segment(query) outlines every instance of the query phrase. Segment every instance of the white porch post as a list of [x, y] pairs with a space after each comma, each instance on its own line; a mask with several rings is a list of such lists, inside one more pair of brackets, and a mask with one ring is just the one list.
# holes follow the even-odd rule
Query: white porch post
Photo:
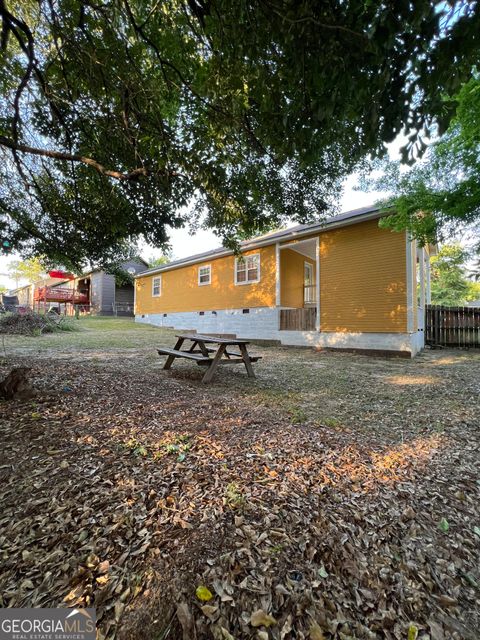
[[406, 284], [407, 306], [407, 331], [411, 333], [414, 331], [414, 302], [416, 279], [414, 276], [414, 257], [416, 256], [415, 247], [415, 241], [411, 239], [410, 235], [407, 232], [406, 237]]
[[276, 274], [275, 272], [276, 278], [276, 307], [281, 307], [281, 293], [280, 270], [280, 244], [276, 243], [275, 251], [276, 259]]
[[418, 285], [415, 280], [415, 288], [414, 295], [417, 295], [417, 286], [419, 287], [418, 296], [417, 319], [417, 326], [418, 330], [425, 330], [425, 257], [426, 253], [424, 247], [418, 247], [416, 252], [418, 265]]
[[316, 246], [315, 250], [316, 258], [316, 327], [315, 325], [316, 331], [320, 331], [320, 277], [320, 239], [317, 235], [316, 242]]
[[431, 273], [430, 256], [429, 252], [425, 252], [425, 301], [427, 305], [431, 305]]
[[426, 296], [425, 293], [425, 252], [424, 248], [417, 248], [417, 254], [419, 269], [420, 301], [420, 307], [424, 310]]
[[133, 282], [134, 290], [133, 310], [134, 314], [134, 319], [136, 315], [136, 302], [137, 284], [137, 279], [134, 278]]

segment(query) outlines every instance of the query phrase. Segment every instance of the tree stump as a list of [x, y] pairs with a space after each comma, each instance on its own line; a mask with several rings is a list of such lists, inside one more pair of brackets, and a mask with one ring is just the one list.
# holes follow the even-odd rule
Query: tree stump
[[0, 381], [0, 397], [7, 400], [14, 399], [30, 399], [36, 394], [28, 379], [28, 375], [31, 369], [26, 367], [13, 368], [4, 380]]

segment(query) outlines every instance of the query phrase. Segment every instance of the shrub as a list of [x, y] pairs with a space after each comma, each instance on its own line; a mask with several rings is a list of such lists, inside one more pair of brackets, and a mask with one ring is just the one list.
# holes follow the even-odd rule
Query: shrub
[[0, 334], [10, 334], [19, 335], [38, 336], [47, 333], [52, 333], [60, 331], [75, 331], [76, 327], [71, 320], [60, 317], [54, 318], [51, 316], [31, 312], [21, 314], [17, 313], [10, 313], [0, 316]]

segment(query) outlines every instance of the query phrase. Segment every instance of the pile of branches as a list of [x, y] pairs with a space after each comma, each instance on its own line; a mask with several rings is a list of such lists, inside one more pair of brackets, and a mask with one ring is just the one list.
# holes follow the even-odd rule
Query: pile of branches
[[30, 312], [21, 314], [18, 313], [6, 314], [0, 318], [0, 334], [10, 334], [19, 335], [38, 336], [47, 333], [53, 333], [59, 331], [72, 331], [74, 328], [71, 322], [63, 318], [55, 318], [51, 316]]

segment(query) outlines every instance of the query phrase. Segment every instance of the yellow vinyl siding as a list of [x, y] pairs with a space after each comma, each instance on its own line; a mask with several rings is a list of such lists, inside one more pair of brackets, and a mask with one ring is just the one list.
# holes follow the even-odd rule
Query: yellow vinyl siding
[[[148, 314], [246, 308], [275, 306], [275, 248], [274, 245], [244, 252], [243, 255], [260, 254], [260, 281], [256, 283], [235, 285], [235, 256], [231, 255], [161, 272], [162, 278], [162, 292], [160, 297], [152, 297], [152, 278], [159, 274], [149, 275], [136, 279], [136, 314]], [[211, 285], [198, 286], [198, 267], [211, 264]]]
[[290, 249], [282, 249], [280, 253], [280, 270], [281, 292], [281, 306], [285, 307], [300, 308], [304, 307], [304, 294], [303, 290], [304, 286], [304, 263], [307, 262], [313, 266], [313, 277], [315, 283], [315, 261], [304, 255]]
[[321, 331], [332, 332], [407, 332], [406, 258], [406, 237], [404, 233], [396, 233], [378, 227], [378, 220], [372, 220], [320, 234], [320, 287]]

